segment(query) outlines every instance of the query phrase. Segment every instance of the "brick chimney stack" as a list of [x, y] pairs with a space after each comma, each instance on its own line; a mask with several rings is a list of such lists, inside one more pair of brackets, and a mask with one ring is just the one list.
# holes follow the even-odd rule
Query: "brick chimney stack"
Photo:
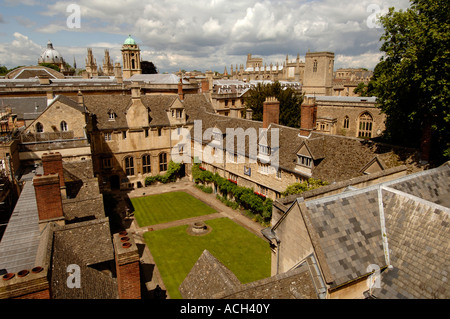
[[36, 199], [38, 211], [39, 219], [40, 221], [59, 218], [63, 218], [63, 212], [61, 195], [60, 188], [60, 179], [58, 174], [48, 174], [44, 175], [36, 175], [33, 179], [33, 183], [35, 190]]
[[207, 79], [203, 79], [201, 82], [201, 92], [204, 93], [208, 93], [210, 92], [209, 87], [209, 80]]
[[131, 235], [126, 231], [114, 234], [113, 238], [115, 254], [116, 269], [118, 286], [119, 296], [120, 299], [141, 299], [140, 274], [140, 260], [137, 246]]
[[310, 133], [316, 128], [317, 106], [315, 98], [311, 97], [306, 97], [305, 95], [303, 102], [301, 106], [301, 116], [300, 131], [300, 135], [305, 136], [309, 136]]
[[61, 153], [57, 152], [53, 153], [44, 153], [42, 157], [42, 162], [43, 166], [44, 174], [58, 174], [59, 178], [59, 182], [61, 194], [62, 198], [66, 198], [66, 187], [64, 179], [64, 173]]
[[278, 124], [279, 124], [279, 122], [280, 102], [274, 97], [267, 97], [264, 103], [263, 104], [263, 128], [268, 128], [268, 127], [271, 123]]
[[178, 95], [181, 101], [182, 100], [183, 102], [184, 98], [183, 87], [182, 81], [182, 78], [180, 76], [180, 80], [178, 84]]

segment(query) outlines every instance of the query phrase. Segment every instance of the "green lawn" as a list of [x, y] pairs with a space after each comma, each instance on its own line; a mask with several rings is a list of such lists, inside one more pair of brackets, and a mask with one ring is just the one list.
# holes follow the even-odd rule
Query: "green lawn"
[[204, 222], [213, 228], [209, 234], [202, 236], [191, 236], [186, 233], [187, 225], [144, 233], [145, 241], [153, 256], [169, 294], [172, 299], [181, 298], [178, 288], [202, 253], [206, 249], [232, 271], [242, 283], [246, 283], [265, 278], [270, 277], [270, 249], [268, 243], [228, 218], [220, 218]]
[[135, 212], [134, 212], [136, 220], [141, 227], [163, 223], [188, 218], [211, 214], [216, 212], [214, 209], [192, 196], [184, 192], [172, 192], [155, 195], [152, 195], [144, 197], [135, 198], [131, 198], [131, 202], [134, 208]]

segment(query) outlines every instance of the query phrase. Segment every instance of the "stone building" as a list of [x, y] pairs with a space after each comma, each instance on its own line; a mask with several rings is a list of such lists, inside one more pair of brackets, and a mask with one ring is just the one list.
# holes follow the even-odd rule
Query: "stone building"
[[377, 108], [375, 97], [364, 97], [326, 96], [305, 96], [305, 103], [313, 103], [317, 109], [315, 124], [317, 132], [328, 134], [364, 138], [373, 138], [381, 136], [385, 128], [385, 123], [386, 115]]
[[18, 141], [20, 166], [15, 175], [21, 186], [21, 193], [0, 243], [0, 271], [3, 279], [0, 283], [0, 298], [39, 299], [94, 299], [141, 298], [140, 282], [139, 255], [135, 241], [124, 234], [111, 236], [109, 219], [105, 217], [102, 195], [99, 190], [99, 182], [93, 170], [90, 145], [86, 135], [91, 120], [86, 112], [81, 94], [77, 102], [63, 96], [56, 96], [44, 110], [22, 133]]

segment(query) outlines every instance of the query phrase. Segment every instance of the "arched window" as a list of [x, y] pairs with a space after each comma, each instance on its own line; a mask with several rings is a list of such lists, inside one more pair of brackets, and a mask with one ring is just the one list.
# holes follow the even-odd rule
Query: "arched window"
[[167, 153], [162, 153], [160, 154], [159, 155], [159, 167], [160, 172], [165, 171], [166, 171], [168, 166], [167, 165]]
[[348, 129], [349, 127], [349, 117], [347, 116], [345, 116], [343, 123], [343, 127], [344, 129]]
[[313, 72], [317, 72], [318, 64], [317, 60], [314, 60], [313, 65]]
[[143, 155], [142, 158], [142, 164], [143, 174], [150, 174], [151, 172], [151, 159], [150, 155]]
[[125, 160], [125, 171], [127, 176], [133, 176], [134, 174], [134, 161], [133, 157], [126, 157]]
[[135, 69], [135, 60], [133, 59], [131, 60], [132, 64], [132, 69]]
[[359, 118], [359, 128], [358, 137], [369, 138], [371, 138], [372, 134], [373, 120], [372, 116], [367, 112], [364, 112]]
[[44, 132], [44, 128], [43, 125], [39, 122], [35, 125], [36, 133], [42, 133]]
[[64, 121], [63, 120], [60, 124], [61, 131], [68, 131], [68, 126], [66, 122]]

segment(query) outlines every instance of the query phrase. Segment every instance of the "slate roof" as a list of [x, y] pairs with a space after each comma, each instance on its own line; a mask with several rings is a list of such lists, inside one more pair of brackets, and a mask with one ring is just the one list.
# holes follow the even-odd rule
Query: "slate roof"
[[40, 234], [38, 222], [38, 214], [34, 188], [31, 181], [27, 181], [17, 202], [9, 221], [4, 234], [0, 243], [0, 269], [5, 269], [9, 272], [14, 273], [26, 269], [32, 269], [35, 265], [35, 261], [39, 244], [39, 238]]
[[[450, 298], [450, 285], [448, 279], [450, 268], [448, 260], [450, 240], [449, 231], [450, 208], [448, 201], [450, 186], [450, 161], [439, 168], [413, 174], [391, 181], [360, 189], [305, 202], [301, 198], [297, 200], [297, 205], [303, 205], [307, 208], [301, 211], [305, 219], [310, 221], [309, 231], [316, 235], [318, 246], [323, 255], [318, 254], [319, 261], [327, 270], [324, 275], [331, 288], [337, 288], [369, 274], [368, 266], [372, 264], [378, 265], [381, 270], [387, 268], [382, 274], [381, 288], [374, 288], [372, 294], [379, 298]], [[287, 213], [273, 228], [276, 234], [276, 228], [288, 218]]]
[[17, 113], [18, 119], [30, 120], [36, 119], [47, 107], [47, 97], [14, 97], [8, 98], [2, 97], [0, 100], [0, 105], [7, 107], [11, 107], [13, 115]]

